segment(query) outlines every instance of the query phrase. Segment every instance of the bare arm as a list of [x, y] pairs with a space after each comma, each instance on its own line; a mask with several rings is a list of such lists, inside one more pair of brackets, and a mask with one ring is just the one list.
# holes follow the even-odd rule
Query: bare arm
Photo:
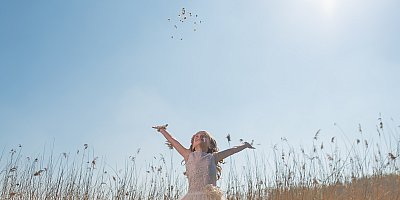
[[160, 126], [156, 127], [152, 127], [158, 130], [157, 131], [161, 133], [173, 147], [177, 150], [179, 154], [183, 156], [184, 160], [187, 161], [190, 151], [191, 150], [187, 149], [180, 144], [176, 139], [172, 137], [170, 133], [166, 130], [166, 126]]
[[214, 154], [215, 160], [217, 163], [222, 160], [226, 158], [247, 148], [254, 149], [256, 149], [253, 146], [246, 142], [238, 146], [233, 147], [229, 149], [223, 150], [225, 151], [218, 152]]

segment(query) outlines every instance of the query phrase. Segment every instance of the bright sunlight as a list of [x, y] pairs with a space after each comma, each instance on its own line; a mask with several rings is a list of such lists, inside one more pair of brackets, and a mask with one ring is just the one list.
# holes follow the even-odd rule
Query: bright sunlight
[[335, 0], [323, 0], [321, 1], [320, 1], [323, 13], [328, 17], [332, 18], [335, 12], [336, 4]]

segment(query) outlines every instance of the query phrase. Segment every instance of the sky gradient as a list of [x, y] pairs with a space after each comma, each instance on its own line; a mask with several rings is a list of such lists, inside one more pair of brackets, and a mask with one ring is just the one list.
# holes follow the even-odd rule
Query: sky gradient
[[[192, 135], [199, 130], [208, 130], [219, 142], [221, 150], [228, 147], [225, 137], [229, 132], [235, 145], [240, 138], [262, 144], [256, 150], [269, 149], [284, 136], [295, 145], [308, 145], [317, 130], [321, 129], [321, 135], [326, 138], [341, 134], [337, 126], [349, 135], [355, 134], [360, 123], [368, 134], [374, 134], [380, 116], [395, 128], [400, 124], [400, 78], [400, 2], [393, 0], [291, 0], [283, 1], [261, 0], [242, 1], [232, 0], [192, 0], [188, 1], [168, 0], [121, 0], [115, 1], [99, 0], [39, 1], [1, 1], [0, 8], [0, 144], [5, 153], [22, 143], [25, 154], [40, 153], [45, 146], [54, 145], [54, 153], [73, 152], [87, 143], [100, 156], [106, 156], [110, 163], [121, 163], [141, 147], [143, 160], [151, 160], [152, 156], [167, 151], [163, 138], [149, 127], [153, 125], [168, 123], [170, 132], [187, 147]], [[179, 23], [182, 8], [199, 16]]]

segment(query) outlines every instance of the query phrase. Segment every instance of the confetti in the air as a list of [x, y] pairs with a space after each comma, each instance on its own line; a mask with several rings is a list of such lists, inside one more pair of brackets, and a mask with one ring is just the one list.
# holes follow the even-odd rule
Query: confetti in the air
[[199, 15], [194, 13], [186, 8], [181, 8], [177, 14], [177, 17], [173, 18], [167, 18], [168, 23], [170, 23], [171, 29], [171, 34], [169, 37], [172, 39], [183, 41], [186, 35], [187, 36], [192, 32], [198, 32], [199, 28], [199, 24], [200, 24], [204, 21], [200, 20]]

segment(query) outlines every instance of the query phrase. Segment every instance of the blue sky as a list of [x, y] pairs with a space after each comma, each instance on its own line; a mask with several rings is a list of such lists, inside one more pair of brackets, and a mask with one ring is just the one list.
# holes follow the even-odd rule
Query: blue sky
[[[340, 133], [334, 123], [339, 124], [346, 134], [353, 135], [361, 123], [367, 132], [374, 135], [377, 118], [381, 116], [395, 126], [399, 125], [400, 95], [398, 91], [400, 68], [400, 2], [392, 0], [290, 0], [284, 1], [262, 0], [241, 1], [233, 0], [192, 0], [188, 1], [168, 0], [122, 0], [116, 1], [96, 0], [42, 1], [4, 1], [0, 4], [0, 144], [6, 152], [21, 143], [26, 153], [40, 153], [44, 146], [54, 144], [56, 152], [73, 152], [87, 142], [99, 156], [106, 156], [110, 163], [120, 163], [141, 148], [143, 160], [150, 160], [152, 156], [166, 151], [163, 138], [151, 129], [152, 125], [170, 123], [170, 132], [187, 147], [192, 134], [203, 129], [210, 131], [220, 143], [221, 148], [227, 148], [225, 137], [229, 132], [237, 145], [239, 137], [261, 143], [257, 151], [268, 149], [282, 137], [288, 138], [295, 146], [309, 144], [315, 132], [320, 129], [323, 136], [330, 137]], [[199, 16], [181, 23], [178, 16], [182, 8]]]

